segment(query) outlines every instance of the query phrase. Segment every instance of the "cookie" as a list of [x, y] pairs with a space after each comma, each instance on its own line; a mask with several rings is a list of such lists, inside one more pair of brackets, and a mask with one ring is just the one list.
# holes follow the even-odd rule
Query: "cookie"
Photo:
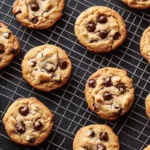
[[1, 22], [0, 23], [0, 69], [1, 69], [9, 65], [12, 61], [15, 56], [19, 53], [20, 49], [20, 45], [18, 40], [14, 34], [13, 34], [11, 30], [8, 29], [8, 26]]
[[19, 144], [31, 146], [39, 145], [40, 144], [48, 137], [52, 130], [53, 124], [53, 116], [49, 109], [43, 104], [35, 98], [33, 97], [29, 98], [22, 98], [15, 101], [8, 109], [3, 119], [3, 122], [6, 130], [11, 139], [15, 142]]
[[145, 148], [143, 149], [145, 150], [150, 150], [150, 145], [149, 145]]
[[99, 115], [101, 118], [109, 120], [114, 120], [125, 114], [130, 108], [132, 106], [134, 99], [134, 90], [132, 80], [127, 76], [127, 72], [125, 70], [108, 67], [99, 70], [90, 76], [86, 83], [85, 92], [86, 100], [90, 109]]
[[146, 9], [150, 8], [150, 1], [148, 0], [120, 0], [123, 2], [129, 6], [129, 7], [139, 9]]
[[65, 51], [58, 47], [53, 45], [47, 45], [44, 45], [36, 47], [32, 49], [26, 54], [22, 63], [22, 73], [25, 80], [32, 86], [37, 89], [42, 91], [49, 92], [62, 86], [65, 84], [66, 84], [70, 77], [72, 68], [72, 64]]
[[147, 96], [145, 101], [146, 111], [147, 116], [150, 120], [150, 94], [147, 95], [149, 96]]
[[78, 131], [75, 137], [73, 144], [73, 150], [108, 150], [106, 149], [113, 150], [119, 150], [120, 148], [119, 142], [118, 138], [110, 127], [106, 125], [88, 125], [90, 126], [83, 127]]
[[140, 41], [140, 51], [143, 57], [150, 63], [150, 25], [144, 32]]
[[75, 25], [75, 34], [81, 44], [84, 45], [87, 49], [92, 51], [97, 52], [105, 53], [113, 50], [120, 46], [124, 41], [126, 39], [127, 33], [126, 26], [123, 19], [122, 18], [117, 12], [107, 7], [101, 6], [93, 6], [81, 13], [77, 19]]
[[64, 9], [64, 0], [16, 0], [13, 5], [13, 12], [19, 22], [23, 25], [29, 28], [38, 29], [46, 29], [51, 27], [52, 26], [61, 18], [63, 9]]

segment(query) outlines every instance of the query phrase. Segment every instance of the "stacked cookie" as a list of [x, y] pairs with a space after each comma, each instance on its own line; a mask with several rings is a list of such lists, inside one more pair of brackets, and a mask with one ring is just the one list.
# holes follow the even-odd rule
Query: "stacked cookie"
[[[100, 69], [90, 76], [85, 85], [85, 94], [86, 100], [90, 109], [104, 119], [109, 120], [115, 120], [126, 113], [131, 107], [134, 101], [134, 92], [133, 81], [128, 76], [125, 70], [108, 67]], [[81, 13], [77, 19], [75, 25], [75, 34], [81, 44], [91, 51], [101, 53], [106, 53], [116, 49], [123, 43], [127, 36], [127, 31], [125, 23], [121, 16], [115, 11], [107, 7], [99, 6], [93, 6]], [[46, 93], [59, 88], [66, 84], [71, 76], [72, 64], [66, 52], [60, 48], [54, 45], [45, 44], [44, 45], [33, 48], [27, 52], [22, 62], [22, 72], [23, 78], [33, 87]], [[40, 144], [48, 137], [52, 130], [53, 124], [53, 116], [50, 110], [36, 98], [30, 97], [32, 98], [24, 98], [16, 100], [8, 109], [3, 119], [3, 122], [6, 130], [11, 139], [17, 143], [24, 145], [35, 146]], [[40, 1], [32, 0], [15, 0], [13, 7], [13, 12], [19, 22], [24, 26], [35, 29], [47, 29], [54, 25], [61, 17], [64, 6], [64, 0], [44, 0]], [[114, 133], [111, 128], [105, 125], [92, 125], [81, 128], [77, 133], [74, 140], [73, 147], [74, 150], [104, 150], [109, 149], [116, 150], [120, 149], [118, 137]], [[0, 22], [0, 68], [6, 67], [20, 51], [20, 45], [17, 39], [4, 23]], [[141, 53], [150, 63], [150, 27], [144, 33], [141, 39]], [[149, 1], [143, 1], [121, 0], [130, 6], [136, 8], [149, 8], [150, 6]], [[146, 99], [146, 109], [147, 115], [150, 119], [150, 95]]]

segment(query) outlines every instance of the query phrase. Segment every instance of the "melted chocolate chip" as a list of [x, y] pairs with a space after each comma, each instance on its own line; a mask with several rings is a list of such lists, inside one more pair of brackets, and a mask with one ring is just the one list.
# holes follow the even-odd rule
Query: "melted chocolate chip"
[[3, 33], [3, 36], [5, 39], [9, 39], [11, 35], [11, 33], [10, 32], [7, 32]]
[[121, 93], [125, 93], [126, 92], [126, 88], [124, 83], [121, 83], [116, 86], [119, 90]]
[[90, 134], [88, 135], [92, 138], [95, 137], [95, 132], [92, 130], [90, 130]]
[[45, 70], [49, 73], [53, 72], [54, 70], [54, 65], [52, 63], [48, 62], [47, 64], [46, 62]]
[[104, 79], [104, 83], [102, 84], [106, 87], [109, 87], [113, 85], [111, 79], [111, 77], [107, 77], [105, 78]]
[[60, 60], [59, 63], [59, 67], [63, 70], [64, 70], [68, 67], [68, 63], [64, 60]]
[[18, 49], [12, 49], [11, 51], [12, 55], [13, 53], [15, 56], [18, 51]]
[[83, 150], [88, 150], [88, 148], [84, 147], [83, 146]]
[[37, 131], [41, 130], [43, 126], [42, 122], [38, 120], [36, 121], [35, 121], [33, 125], [34, 125], [34, 129]]
[[101, 23], [106, 23], [108, 20], [106, 16], [104, 15], [100, 15], [98, 18], [98, 22]]
[[0, 44], [0, 54], [3, 54], [5, 52], [4, 47], [4, 45]]
[[38, 17], [36, 15], [35, 17], [31, 19], [31, 21], [34, 25], [35, 24], [38, 22]]
[[19, 112], [20, 114], [24, 116], [28, 115], [29, 111], [29, 110], [28, 106], [22, 106], [24, 107], [20, 107]]
[[102, 144], [98, 144], [97, 146], [97, 150], [106, 150], [106, 146]]
[[100, 140], [103, 141], [108, 141], [108, 136], [107, 132], [101, 132], [100, 135]]
[[96, 81], [93, 79], [89, 80], [88, 79], [88, 83], [89, 87], [94, 88], [96, 85]]
[[92, 40], [88, 43], [94, 43], [98, 42], [98, 40]]
[[112, 99], [113, 97], [111, 93], [107, 92], [105, 92], [103, 96], [104, 100], [108, 101]]
[[116, 32], [113, 37], [114, 40], [118, 40], [121, 35], [119, 32]]
[[30, 143], [34, 143], [35, 142], [35, 138], [33, 137], [29, 137], [31, 138], [27, 141]]
[[31, 59], [30, 62], [31, 60], [31, 67], [35, 67], [37, 63], [35, 59]]
[[22, 13], [21, 9], [20, 9], [14, 14], [17, 15], [21, 13]]
[[101, 39], [105, 39], [108, 35], [108, 32], [107, 31], [103, 31], [103, 30], [99, 32], [99, 35]]
[[89, 22], [86, 26], [87, 30], [90, 32], [94, 32], [96, 28], [96, 24], [92, 22]]
[[16, 124], [16, 129], [18, 133], [24, 133], [26, 130], [25, 124], [23, 123], [20, 123]]
[[31, 5], [30, 6], [32, 11], [38, 11], [39, 9], [39, 5], [35, 2], [36, 3], [31, 3]]

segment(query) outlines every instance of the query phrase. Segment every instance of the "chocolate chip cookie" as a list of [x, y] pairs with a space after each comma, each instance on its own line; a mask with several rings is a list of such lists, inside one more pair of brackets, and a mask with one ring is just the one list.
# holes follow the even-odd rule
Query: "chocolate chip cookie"
[[105, 125], [91, 125], [84, 127], [79, 130], [76, 135], [74, 141], [73, 146], [73, 150], [108, 150], [119, 150], [120, 148], [119, 142], [118, 138], [109, 126]]
[[150, 63], [150, 25], [144, 32], [141, 39], [140, 44], [140, 50], [143, 57]]
[[12, 61], [15, 56], [19, 53], [20, 49], [20, 45], [18, 40], [14, 34], [8, 29], [8, 26], [1, 22], [0, 23], [0, 69], [1, 69], [9, 65]]
[[147, 98], [146, 96], [145, 104], [147, 117], [150, 119], [150, 94], [148, 94]]
[[115, 49], [118, 47], [123, 43], [126, 38], [127, 34], [126, 26], [121, 16], [115, 11], [107, 7], [101, 6], [93, 6], [81, 13], [77, 19], [75, 25], [75, 34], [77, 37], [80, 43], [86, 47], [87, 49], [92, 51], [97, 52], [105, 53]]
[[21, 24], [30, 28], [39, 29], [46, 29], [51, 27], [52, 26], [61, 18], [63, 9], [64, 9], [64, 0], [16, 0], [14, 3], [13, 8], [13, 12], [17, 19]]
[[129, 7], [139, 9], [146, 9], [150, 8], [150, 1], [148, 0], [120, 0], [123, 2], [129, 6]]
[[22, 73], [25, 80], [33, 87], [42, 91], [48, 92], [58, 88], [62, 86], [69, 80], [71, 73], [72, 68], [72, 64], [65, 51], [58, 47], [53, 45], [47, 45], [49, 44], [45, 45], [44, 45], [36, 47], [32, 49], [26, 54], [22, 63]]
[[8, 109], [3, 119], [3, 122], [6, 130], [11, 139], [15, 142], [20, 144], [25, 145], [33, 146], [41, 144], [49, 135], [51, 133], [53, 125], [53, 116], [49, 109], [34, 97], [30, 97], [32, 98], [22, 98], [15, 101]]
[[134, 90], [132, 82], [132, 78], [131, 80], [127, 75], [127, 73], [125, 70], [108, 67], [99, 70], [92, 75], [91, 75], [87, 81], [85, 89], [85, 94], [88, 105], [91, 110], [98, 114], [101, 118], [109, 120], [114, 120], [125, 114], [130, 108], [131, 107], [134, 100]]
[[149, 145], [145, 148], [143, 149], [145, 150], [150, 150], [150, 145]]

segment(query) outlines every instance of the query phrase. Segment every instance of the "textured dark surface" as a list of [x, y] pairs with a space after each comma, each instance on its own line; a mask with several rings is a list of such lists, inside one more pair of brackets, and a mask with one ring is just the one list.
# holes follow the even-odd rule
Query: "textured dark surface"
[[[17, 58], [13, 61], [11, 65], [0, 72], [0, 150], [24, 150], [28, 149], [37, 150], [72, 150], [72, 144], [74, 136], [78, 129], [83, 126], [95, 123], [100, 123], [107, 124], [113, 128], [114, 132], [118, 135], [120, 140], [121, 150], [142, 150], [146, 145], [150, 143], [149, 134], [150, 136], [150, 123], [146, 116], [144, 102], [146, 96], [150, 90], [150, 67], [140, 54], [139, 49], [139, 43], [141, 35], [145, 28], [150, 25], [150, 10], [140, 11], [129, 8], [118, 0], [66, 0], [66, 5], [62, 19], [52, 28], [48, 30], [32, 30], [22, 26], [13, 16], [11, 7], [14, 1], [15, 0], [0, 0], [0, 20], [4, 21], [13, 31], [19, 39], [22, 47], [21, 52]], [[90, 111], [87, 107], [84, 96], [84, 86], [87, 79], [96, 70], [105, 66], [109, 66], [126, 69], [131, 77], [133, 78], [136, 91], [135, 101], [133, 106], [129, 113], [119, 119], [119, 120], [111, 122], [105, 121], [101, 119], [95, 114]], [[95, 54], [86, 50], [87, 49], [81, 46], [74, 35], [74, 24], [77, 16], [84, 10], [93, 5], [103, 5], [112, 8], [121, 14], [126, 22], [129, 33], [128, 32], [128, 37], [124, 44], [117, 50], [107, 54]], [[23, 147], [12, 142], [7, 135], [2, 124], [2, 119], [7, 109], [14, 100], [20, 97], [29, 97], [31, 96], [35, 96], [48, 107], [51, 109], [54, 114], [55, 120], [54, 118], [55, 125], [52, 133], [46, 141], [41, 145], [35, 148]], [[73, 69], [72, 76], [69, 83], [62, 88], [50, 93], [45, 93], [35, 90], [24, 81], [22, 77], [20, 64], [26, 52], [32, 47], [40, 45], [45, 43], [54, 44], [64, 49], [69, 55], [73, 64]]]

